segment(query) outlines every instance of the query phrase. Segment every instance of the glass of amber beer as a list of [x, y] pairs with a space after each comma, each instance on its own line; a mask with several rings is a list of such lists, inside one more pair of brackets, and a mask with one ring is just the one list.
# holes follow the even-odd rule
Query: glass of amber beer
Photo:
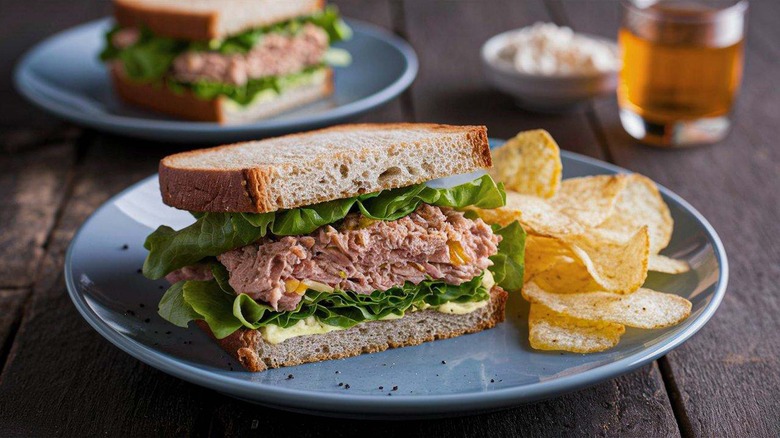
[[633, 137], [648, 144], [665, 147], [676, 147], [717, 142], [727, 135], [730, 124], [730, 114], [742, 77], [747, 0], [622, 0], [623, 21], [619, 34], [622, 62], [618, 92], [621, 122], [625, 130]]

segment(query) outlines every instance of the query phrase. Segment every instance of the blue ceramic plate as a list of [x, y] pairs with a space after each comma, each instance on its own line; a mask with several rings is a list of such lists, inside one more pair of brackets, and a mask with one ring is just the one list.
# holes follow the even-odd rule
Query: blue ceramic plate
[[[147, 252], [141, 247], [147, 234], [160, 223], [182, 227], [192, 220], [188, 214], [162, 205], [155, 176], [151, 176], [108, 201], [89, 218], [73, 239], [66, 258], [65, 273], [70, 296], [83, 317], [104, 337], [136, 358], [173, 376], [246, 400], [278, 408], [325, 415], [395, 418], [445, 416], [504, 408], [569, 392], [626, 373], [655, 359], [683, 343], [707, 322], [723, 299], [728, 273], [726, 256], [719, 237], [705, 219], [686, 202], [668, 190], [660, 188], [676, 222], [672, 242], [663, 253], [689, 261], [693, 271], [683, 275], [650, 274], [646, 285], [657, 290], [678, 294], [693, 301], [692, 315], [678, 326], [659, 330], [628, 329], [617, 347], [606, 352], [586, 355], [532, 350], [527, 341], [527, 305], [518, 293], [509, 299], [506, 321], [493, 329], [471, 335], [357, 357], [252, 373], [245, 371], [197, 328], [183, 329], [171, 325], [156, 315], [156, 306], [167, 284], [163, 281], [151, 282], [138, 273]], [[620, 168], [583, 156], [562, 152], [565, 177], [623, 172]], [[340, 382], [349, 383], [350, 389], [339, 386]], [[390, 397], [387, 390], [398, 385]]]
[[153, 140], [181, 142], [227, 142], [311, 129], [342, 121], [380, 106], [404, 91], [412, 82], [417, 74], [418, 62], [413, 49], [403, 40], [378, 27], [355, 21], [347, 20], [354, 32], [353, 39], [335, 45], [349, 51], [353, 58], [352, 64], [344, 68], [335, 68], [335, 93], [331, 97], [273, 118], [247, 124], [235, 125], [184, 121], [145, 111], [121, 103], [114, 94], [105, 66], [96, 58], [103, 45], [105, 31], [113, 24], [109, 19], [102, 19], [81, 25], [53, 36], [35, 47], [23, 57], [16, 69], [14, 78], [17, 90], [28, 99], [45, 110], [70, 121], [101, 130]]

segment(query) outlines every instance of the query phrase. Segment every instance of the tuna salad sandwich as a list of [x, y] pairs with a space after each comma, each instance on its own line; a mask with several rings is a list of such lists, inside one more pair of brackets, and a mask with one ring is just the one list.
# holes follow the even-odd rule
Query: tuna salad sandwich
[[100, 58], [108, 63], [115, 89], [122, 99], [132, 104], [187, 119], [225, 123], [247, 122], [270, 116], [330, 95], [333, 91], [333, 72], [330, 66], [349, 64], [349, 52], [331, 47], [332, 43], [349, 38], [351, 32], [333, 7], [324, 7], [324, 0], [113, 0], [116, 25], [106, 34], [106, 44]]
[[251, 371], [346, 357], [482, 331], [503, 321], [507, 294], [522, 287], [524, 232], [517, 221], [502, 228], [488, 226], [468, 208], [492, 209], [505, 205], [505, 189], [483, 172], [461, 184], [427, 184], [430, 180], [478, 171], [492, 166], [485, 127], [423, 124], [368, 124], [341, 126], [305, 133], [176, 154], [161, 160], [158, 179], [165, 204], [192, 212], [194, 223], [178, 231], [163, 225], [146, 238], [145, 247], [149, 252], [142, 271], [150, 279], [165, 278], [172, 284], [159, 303], [159, 315], [177, 326], [187, 327], [191, 320], [217, 340], [225, 350]]

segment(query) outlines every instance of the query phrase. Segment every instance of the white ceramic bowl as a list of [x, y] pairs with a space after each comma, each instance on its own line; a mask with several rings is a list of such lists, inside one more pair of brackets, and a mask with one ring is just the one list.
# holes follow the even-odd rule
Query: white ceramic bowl
[[[515, 69], [511, 62], [499, 56], [499, 52], [508, 45], [508, 40], [518, 30], [512, 30], [494, 36], [481, 47], [481, 55], [484, 73], [488, 82], [496, 88], [514, 97], [521, 108], [544, 112], [558, 112], [571, 110], [593, 98], [614, 93], [617, 85], [617, 71], [582, 74], [545, 75], [524, 73]], [[585, 33], [586, 36], [605, 43], [618, 50], [615, 42]]]

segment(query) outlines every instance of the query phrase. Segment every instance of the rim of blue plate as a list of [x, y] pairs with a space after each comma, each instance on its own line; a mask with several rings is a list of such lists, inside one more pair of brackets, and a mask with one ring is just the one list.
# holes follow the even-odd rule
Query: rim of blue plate
[[36, 89], [36, 85], [43, 82], [30, 71], [29, 66], [34, 55], [39, 51], [56, 42], [57, 39], [68, 33], [77, 32], [89, 27], [106, 25], [112, 21], [109, 16], [63, 30], [45, 39], [28, 50], [14, 68], [13, 81], [17, 91], [36, 105], [65, 119], [88, 126], [101, 128], [106, 126], [151, 129], [172, 133], [184, 131], [191, 132], [210, 132], [218, 130], [226, 134], [237, 134], [265, 130], [283, 131], [298, 128], [302, 125], [324, 125], [332, 121], [340, 120], [373, 109], [386, 103], [400, 94], [412, 84], [419, 70], [419, 62], [416, 54], [410, 44], [401, 38], [378, 26], [358, 20], [345, 19], [355, 32], [362, 33], [387, 43], [400, 52], [406, 61], [406, 66], [402, 74], [387, 87], [374, 94], [322, 112], [292, 119], [270, 119], [246, 124], [222, 125], [212, 122], [197, 122], [177, 120], [160, 120], [116, 115], [106, 112], [96, 119], [94, 114], [77, 110], [70, 106], [42, 96]]
[[[725, 294], [729, 273], [727, 256], [720, 238], [709, 222], [690, 204], [672, 191], [660, 185], [659, 189], [666, 199], [691, 214], [706, 232], [719, 266], [719, 276], [712, 298], [697, 318], [687, 328], [670, 339], [616, 361], [575, 374], [543, 382], [485, 392], [390, 398], [346, 394], [319, 393], [246, 381], [225, 376], [188, 364], [135, 342], [112, 329], [86, 303], [72, 275], [73, 242], [77, 241], [87, 226], [102, 210], [111, 206], [115, 200], [147, 181], [153, 175], [130, 186], [101, 205], [79, 228], [67, 250], [64, 267], [64, 274], [69, 296], [80, 313], [94, 329], [113, 344], [137, 359], [166, 373], [187, 381], [237, 397], [281, 408], [316, 411], [318, 406], [327, 406], [329, 414], [381, 414], [385, 415], [415, 412], [421, 414], [442, 414], [468, 411], [475, 412], [505, 408], [574, 391], [629, 372], [658, 358], [679, 346], [702, 328], [714, 314]], [[629, 170], [583, 155], [561, 150], [562, 157], [582, 162], [614, 173], [627, 173]], [[491, 139], [491, 146], [504, 140]]]

